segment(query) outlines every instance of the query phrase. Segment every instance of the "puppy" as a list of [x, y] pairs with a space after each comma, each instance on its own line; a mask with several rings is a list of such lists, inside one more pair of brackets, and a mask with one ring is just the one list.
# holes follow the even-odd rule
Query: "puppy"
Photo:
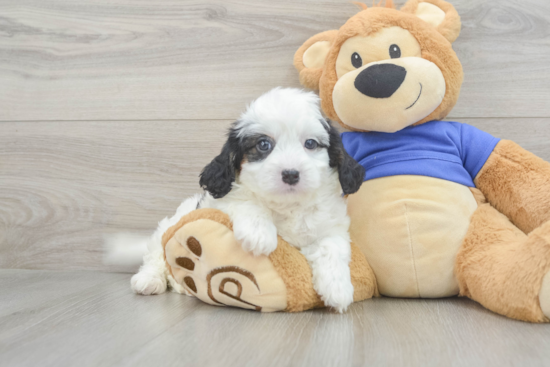
[[276, 88], [259, 97], [229, 129], [228, 138], [219, 155], [200, 174], [200, 184], [206, 194], [185, 200], [172, 218], [163, 220], [149, 242], [149, 252], [144, 257], [144, 263], [131, 282], [133, 291], [142, 294], [156, 294], [166, 291], [168, 273], [163, 259], [161, 240], [162, 234], [184, 215], [197, 208], [217, 208], [232, 218], [234, 235], [245, 250], [257, 255], [268, 255], [277, 248], [277, 234], [290, 244], [298, 248], [308, 261], [312, 270], [314, 288], [327, 306], [343, 312], [353, 300], [353, 287], [351, 282], [349, 264], [351, 256], [349, 229], [350, 222], [347, 212], [345, 195], [356, 193], [363, 181], [365, 170], [348, 155], [344, 149], [338, 132], [322, 115], [319, 108], [319, 99], [315, 94], [297, 89], [284, 89]]

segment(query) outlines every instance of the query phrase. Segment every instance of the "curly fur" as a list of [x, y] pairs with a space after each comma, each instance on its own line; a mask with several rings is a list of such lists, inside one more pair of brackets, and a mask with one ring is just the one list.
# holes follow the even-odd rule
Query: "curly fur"
[[[235, 237], [245, 249], [256, 255], [269, 255], [278, 247], [277, 235], [300, 250], [311, 267], [313, 286], [325, 304], [341, 312], [353, 301], [354, 289], [352, 284], [349, 265], [351, 258], [349, 227], [345, 195], [356, 192], [363, 181], [364, 169], [345, 152], [338, 131], [320, 114], [318, 97], [314, 94], [295, 89], [283, 89], [277, 88], [258, 98], [230, 128], [227, 141], [219, 155], [201, 172], [200, 184], [207, 192], [206, 196], [187, 199], [168, 222], [174, 224], [184, 215], [198, 207], [219, 209], [231, 217]], [[162, 293], [166, 288], [166, 263], [159, 261], [162, 250], [160, 238], [167, 229], [165, 220], [153, 236], [155, 247], [144, 258], [144, 264], [131, 282], [135, 292], [145, 294]], [[300, 173], [298, 182], [286, 183], [281, 177], [288, 169]], [[270, 151], [262, 152], [258, 144], [264, 140], [270, 142]], [[305, 147], [305, 140], [315, 140], [317, 147], [310, 149]]]

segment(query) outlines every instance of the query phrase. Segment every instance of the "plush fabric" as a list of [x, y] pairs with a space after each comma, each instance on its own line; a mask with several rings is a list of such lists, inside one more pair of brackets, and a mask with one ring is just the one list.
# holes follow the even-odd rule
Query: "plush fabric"
[[366, 169], [365, 180], [388, 176], [403, 175], [420, 175], [438, 178], [454, 182], [471, 187], [475, 186], [473, 180], [485, 163], [499, 139], [470, 125], [446, 121], [433, 121], [419, 126], [409, 127], [395, 133], [388, 133], [372, 132], [368, 133], [354, 132], [342, 133], [342, 139], [348, 153]]
[[[227, 215], [215, 209], [198, 209], [185, 216], [165, 233], [163, 240], [166, 262], [171, 275], [177, 284], [185, 285], [192, 291], [191, 295], [196, 297], [206, 303], [219, 306], [230, 306], [265, 312], [281, 311], [296, 312], [319, 307], [323, 307], [323, 303], [314, 290], [312, 284], [312, 274], [306, 259], [298, 250], [279, 238], [277, 249], [268, 256], [256, 256], [244, 251], [233, 235], [231, 221]], [[350, 266], [351, 278], [354, 289], [354, 301], [359, 301], [379, 295], [374, 274], [364, 256], [353, 243]]]
[[[297, 51], [294, 62], [300, 73], [319, 78], [318, 86], [324, 112], [352, 132], [343, 135], [344, 146], [366, 169], [365, 181], [359, 192], [349, 197], [348, 208], [351, 220], [350, 234], [361, 249], [374, 270], [381, 294], [404, 297], [438, 297], [459, 293], [479, 302], [489, 309], [506, 316], [532, 322], [547, 322], [550, 315], [550, 253], [548, 247], [550, 223], [550, 164], [506, 140], [501, 141], [472, 127], [452, 122], [440, 122], [457, 102], [463, 78], [462, 67], [452, 47], [460, 32], [460, 17], [452, 5], [442, 0], [409, 0], [398, 12], [389, 1], [385, 7], [364, 7], [338, 30], [313, 36]], [[299, 61], [309, 46], [323, 35], [324, 51], [316, 55], [324, 62], [316, 61], [315, 74]], [[444, 88], [438, 87], [441, 76], [444, 80]], [[419, 94], [415, 89], [416, 82], [421, 85]]]
[[514, 142], [507, 140], [502, 140], [496, 147], [484, 166], [475, 179], [475, 184], [485, 195], [489, 203], [509, 218], [519, 228], [527, 234], [550, 219], [550, 170], [550, 164], [522, 148]]
[[[438, 9], [444, 13], [444, 17], [440, 22], [430, 23], [432, 26], [436, 26], [438, 32], [444, 36], [451, 44], [459, 37], [461, 26], [461, 22], [459, 14], [451, 4], [441, 0], [409, 0], [401, 9], [401, 11], [417, 15], [424, 20], [428, 17], [437, 17]], [[433, 5], [433, 7], [427, 6], [425, 5]]]
[[[488, 309], [505, 316], [531, 322], [548, 322], [550, 316], [550, 164], [506, 140], [501, 141], [468, 125], [442, 121], [457, 102], [463, 78], [462, 66], [451, 46], [460, 33], [461, 19], [452, 5], [442, 0], [409, 0], [399, 12], [390, 0], [372, 8], [360, 3], [361, 10], [339, 29], [320, 33], [307, 40], [296, 52], [294, 60], [302, 85], [319, 91], [324, 114], [354, 132], [343, 136], [344, 147], [367, 168], [366, 179], [358, 192], [348, 197], [348, 211], [351, 221], [352, 256], [350, 267], [355, 302], [381, 295], [403, 297], [445, 297], [459, 294], [477, 301]], [[268, 257], [254, 257], [244, 252], [232, 235], [230, 219], [218, 211], [199, 210], [187, 215], [164, 235], [165, 255], [173, 278], [205, 302], [264, 311], [284, 310], [294, 312], [323, 306], [313, 288], [308, 263], [297, 249], [279, 239], [277, 249]]]
[[541, 309], [545, 316], [546, 315], [550, 315], [550, 272], [547, 272], [543, 279], [540, 292], [539, 295], [539, 302], [541, 306]]
[[294, 66], [299, 70], [299, 75], [300, 83], [306, 87], [315, 90], [319, 90], [319, 81], [324, 67], [317, 65], [324, 65], [323, 59], [318, 62], [310, 61], [313, 66], [307, 67], [304, 63], [304, 53], [313, 46], [316, 48], [320, 46], [328, 49], [324, 51], [319, 50], [319, 52], [313, 55], [310, 54], [310, 57], [315, 55], [325, 57], [329, 47], [335, 35], [338, 31], [334, 30], [328, 30], [330, 31], [323, 32], [312, 37], [301, 46], [295, 54], [294, 59]]
[[245, 252], [233, 236], [231, 222], [227, 215], [213, 209], [201, 209], [192, 212], [166, 231], [163, 238], [167, 267], [176, 283], [183, 285], [185, 283], [195, 296], [204, 302], [214, 305], [227, 305], [267, 312], [285, 310], [287, 305], [287, 289], [283, 281], [267, 257], [255, 258], [252, 254]]
[[[349, 128], [355, 130], [390, 132], [396, 132], [424, 118], [440, 105], [444, 99], [446, 85], [444, 76], [434, 63], [419, 57], [403, 57], [391, 62], [391, 66], [406, 69], [407, 73], [403, 81], [397, 80], [395, 85], [399, 84], [399, 88], [394, 92], [389, 88], [390, 97], [383, 97], [368, 98], [359, 90], [357, 81], [366, 71], [358, 70], [348, 72], [341, 77], [335, 85], [332, 93], [334, 109], [340, 119]], [[388, 85], [390, 80], [386, 80], [384, 71], [375, 72], [370, 75], [365, 75], [362, 79], [366, 80], [366, 85]], [[378, 66], [387, 66], [388, 64], [381, 62], [375, 62], [369, 69], [374, 69]], [[367, 55], [372, 54], [369, 50]], [[419, 78], [423, 83], [418, 82]]]
[[[324, 61], [324, 67], [320, 76], [319, 87], [323, 110], [330, 118], [339, 122], [345, 127], [351, 130], [363, 130], [348, 125], [340, 119], [334, 108], [333, 99], [333, 89], [338, 80], [335, 66], [342, 44], [352, 37], [373, 35], [385, 28], [395, 26], [408, 30], [415, 38], [420, 45], [422, 58], [435, 64], [440, 70], [446, 82], [445, 96], [439, 106], [429, 115], [414, 123], [418, 124], [433, 120], [442, 120], [456, 104], [463, 79], [462, 67], [449, 41], [460, 28], [460, 19], [455, 11], [447, 10], [453, 17], [447, 20], [437, 28], [420, 20], [415, 15], [389, 8], [377, 7], [363, 10], [351, 18], [337, 31], [323, 32], [309, 39], [295, 54], [294, 64], [299, 71], [313, 78], [313, 73], [308, 74], [308, 70], [300, 59], [308, 46], [322, 39], [331, 41], [331, 48]], [[306, 87], [315, 83], [310, 80]], [[316, 69], [315, 75], [319, 75], [320, 70]]]
[[304, 66], [308, 68], [323, 68], [323, 61], [330, 48], [330, 41], [318, 41], [311, 46], [304, 52], [303, 59]]
[[380, 293], [385, 296], [414, 298], [419, 297], [431, 298], [457, 295], [459, 290], [454, 274], [454, 265], [457, 252], [468, 229], [471, 214], [477, 209], [477, 204], [468, 187], [445, 180], [423, 176], [410, 175], [401, 175], [374, 179], [364, 182], [359, 191], [349, 197], [348, 212], [351, 219], [350, 231], [353, 240], [365, 255], [375, 273]]
[[527, 235], [511, 223], [508, 218], [487, 203], [480, 205], [472, 217], [470, 226], [456, 260], [455, 271], [460, 287], [460, 295], [469, 297], [477, 301], [490, 310], [509, 317], [530, 322], [547, 322], [548, 318], [541, 309], [539, 298], [543, 278], [550, 271], [550, 222], [546, 223]]

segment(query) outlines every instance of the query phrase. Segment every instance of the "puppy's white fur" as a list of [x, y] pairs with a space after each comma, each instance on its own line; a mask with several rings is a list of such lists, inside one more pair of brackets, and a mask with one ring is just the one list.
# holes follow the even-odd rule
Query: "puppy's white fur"
[[[233, 131], [241, 138], [264, 135], [274, 140], [274, 147], [268, 156], [260, 160], [247, 161], [246, 154], [229, 193], [216, 200], [209, 194], [189, 198], [182, 203], [173, 217], [164, 219], [149, 241], [143, 265], [131, 281], [132, 290], [143, 295], [163, 293], [167, 288], [167, 278], [176, 291], [183, 293], [184, 289], [170, 278], [164, 261], [161, 240], [162, 234], [183, 216], [196, 208], [216, 208], [228, 214], [233, 222], [234, 234], [245, 250], [257, 255], [268, 255], [277, 247], [277, 234], [290, 244], [298, 248], [307, 259], [312, 269], [314, 288], [327, 306], [343, 312], [353, 300], [353, 287], [351, 283], [349, 264], [351, 256], [348, 216], [337, 169], [329, 166], [329, 127], [319, 109], [319, 99], [315, 94], [295, 89], [281, 89], [277, 88], [263, 95], [253, 102], [233, 127]], [[283, 170], [299, 170], [299, 183], [292, 185], [287, 184], [280, 178]], [[304, 142], [310, 138], [326, 148], [305, 149]]]

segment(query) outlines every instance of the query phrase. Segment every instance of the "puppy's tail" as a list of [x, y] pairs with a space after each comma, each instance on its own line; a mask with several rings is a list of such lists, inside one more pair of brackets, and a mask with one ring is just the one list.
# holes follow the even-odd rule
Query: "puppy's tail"
[[151, 237], [143, 236], [134, 233], [122, 232], [109, 235], [104, 235], [103, 264], [110, 268], [130, 268], [135, 271], [142, 262], [143, 257], [148, 251], [148, 243]]
[[123, 232], [108, 235], [104, 235], [103, 264], [113, 271], [128, 271], [135, 272], [142, 263], [146, 254], [154, 252], [162, 251], [162, 236], [167, 229], [174, 225], [185, 215], [198, 208], [202, 195], [197, 194], [187, 199], [181, 203], [176, 212], [176, 214], [169, 218], [168, 217], [159, 222], [157, 229], [151, 236], [144, 236], [133, 233]]

